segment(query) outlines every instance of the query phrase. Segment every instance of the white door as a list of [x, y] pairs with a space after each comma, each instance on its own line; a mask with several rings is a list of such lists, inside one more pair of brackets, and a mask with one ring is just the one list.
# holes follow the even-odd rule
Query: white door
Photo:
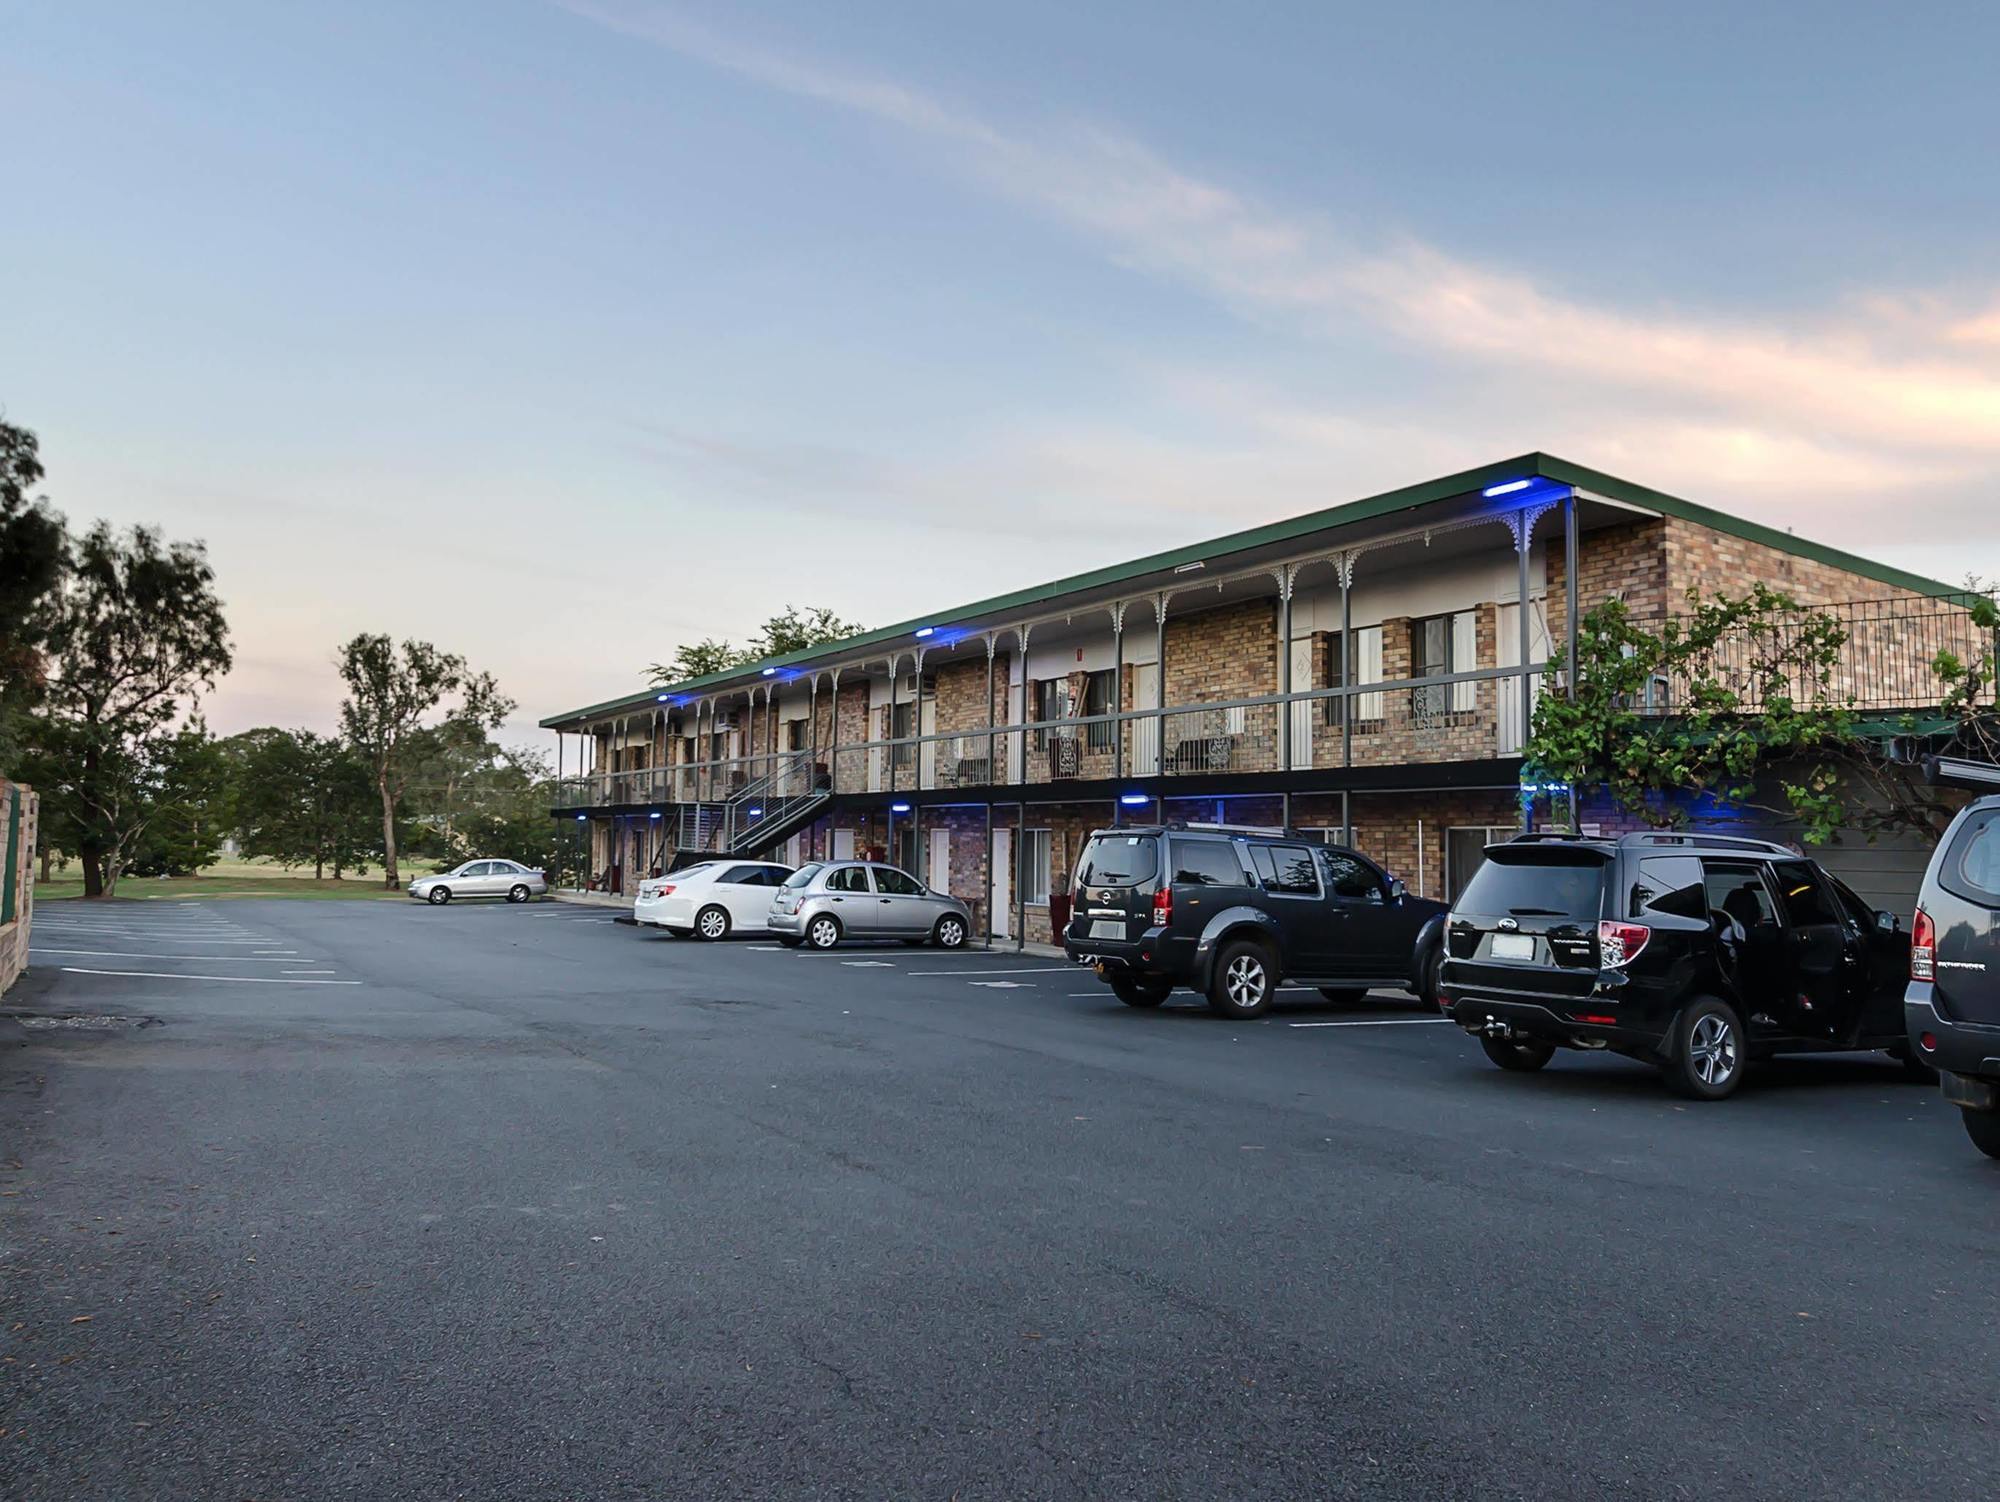
[[[923, 740], [918, 747], [919, 786], [922, 790], [937, 787], [937, 761], [938, 741]], [[918, 721], [920, 735], [929, 736], [936, 731], [936, 704], [934, 698], [925, 698], [920, 701]]]
[[[1153, 775], [1159, 773], [1159, 719], [1151, 717], [1127, 721], [1128, 730], [1129, 760], [1126, 770], [1129, 775]], [[1140, 709], [1158, 707], [1159, 672], [1157, 663], [1146, 663], [1133, 666], [1133, 708]]]
[[[1292, 767], [1310, 768], [1313, 764], [1312, 741], [1314, 712], [1319, 706], [1319, 700], [1296, 701], [1290, 706]], [[1291, 645], [1291, 688], [1296, 693], [1312, 687], [1312, 640], [1309, 636], [1294, 639]]]
[[996, 937], [1011, 936], [1013, 847], [1012, 830], [995, 828], [992, 837], [991, 929]]
[[949, 857], [950, 845], [950, 831], [943, 829], [934, 829], [929, 832], [929, 854], [927, 884], [934, 892], [949, 893], [950, 867]]
[[846, 861], [854, 859], [855, 845], [855, 835], [852, 829], [836, 829], [833, 833], [833, 860], [838, 861]]
[[[1497, 754], [1517, 755], [1524, 745], [1532, 718], [1532, 705], [1541, 688], [1538, 671], [1529, 678], [1528, 703], [1524, 712], [1518, 679], [1504, 678], [1497, 680], [1498, 705]], [[1498, 606], [1496, 625], [1497, 666], [1504, 668], [1520, 666], [1519, 615], [1517, 605], [1509, 603]], [[1543, 603], [1530, 597], [1530, 663], [1545, 663], [1552, 648]]]

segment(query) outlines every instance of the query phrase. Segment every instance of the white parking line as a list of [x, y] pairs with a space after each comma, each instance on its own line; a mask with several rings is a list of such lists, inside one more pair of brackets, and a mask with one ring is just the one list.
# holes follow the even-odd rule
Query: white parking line
[[1290, 1022], [1288, 1026], [1296, 1028], [1366, 1027], [1400, 1025], [1435, 1025], [1450, 1024], [1450, 1019], [1442, 1017], [1424, 1017], [1418, 1018], [1367, 1019], [1331, 1021]]
[[115, 976], [267, 984], [330, 985], [362, 985], [359, 980], [294, 980], [272, 977], [225, 976], [163, 972], [141, 972], [65, 966], [63, 972], [102, 976]]
[[1000, 989], [1035, 988], [1033, 983], [1020, 982], [1004, 980], [994, 981], [986, 980], [970, 982], [976, 987]]
[[295, 969], [282, 971], [282, 975], [331, 975], [337, 973], [334, 969]]
[[148, 952], [112, 951], [31, 945], [30, 953], [95, 957], [167, 959], [183, 962], [274, 963], [283, 964], [297, 963], [297, 956], [285, 958], [235, 955], [191, 955]]
[[875, 960], [846, 960], [840, 962], [845, 966], [857, 968], [895, 968], [890, 962]]
[[1009, 967], [1004, 969], [970, 970], [957, 969], [907, 972], [913, 976], [952, 976], [1002, 975], [1075, 972], [1079, 967], [1072, 965], [1046, 967]]

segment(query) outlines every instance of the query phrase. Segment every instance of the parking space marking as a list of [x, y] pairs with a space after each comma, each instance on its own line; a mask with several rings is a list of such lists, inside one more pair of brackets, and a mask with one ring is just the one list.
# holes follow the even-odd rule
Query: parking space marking
[[281, 975], [332, 975], [338, 973], [332, 969], [294, 969], [282, 971]]
[[1400, 1025], [1445, 1025], [1450, 1023], [1451, 1019], [1440, 1017], [1359, 1019], [1352, 1020], [1292, 1022], [1287, 1025], [1294, 1028], [1319, 1028], [1364, 1027]]
[[843, 960], [842, 964], [849, 967], [860, 968], [895, 968], [890, 962], [877, 960]]
[[261, 984], [332, 985], [355, 986], [363, 984], [360, 980], [341, 980], [287, 979], [276, 977], [250, 976], [227, 976], [165, 972], [146, 972], [65, 966], [64, 973], [92, 975]]
[[1001, 989], [1034, 988], [1034, 983], [1021, 982], [1002, 980], [998, 981], [984, 980], [979, 980], [969, 983], [977, 987]]
[[1003, 969], [973, 970], [958, 969], [908, 972], [911, 976], [953, 976], [1002, 975], [1073, 972], [1080, 967], [1072, 965], [1045, 967], [1008, 967]]
[[297, 957], [271, 957], [236, 955], [192, 955], [149, 952], [115, 951], [30, 945], [31, 954], [69, 955], [73, 956], [160, 959], [188, 962], [269, 963], [285, 964], [297, 963]]

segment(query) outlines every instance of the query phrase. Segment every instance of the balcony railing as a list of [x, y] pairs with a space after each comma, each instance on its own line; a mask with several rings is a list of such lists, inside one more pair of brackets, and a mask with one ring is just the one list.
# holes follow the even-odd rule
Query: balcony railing
[[706, 805], [784, 804], [813, 792], [900, 792], [999, 789], [1124, 778], [1196, 778], [1216, 775], [1492, 758], [1518, 754], [1529, 717], [1522, 702], [1540, 691], [1543, 663], [1527, 670], [1507, 667], [1114, 713], [950, 729], [926, 734], [853, 742], [807, 752], [789, 751], [561, 779], [559, 807]]

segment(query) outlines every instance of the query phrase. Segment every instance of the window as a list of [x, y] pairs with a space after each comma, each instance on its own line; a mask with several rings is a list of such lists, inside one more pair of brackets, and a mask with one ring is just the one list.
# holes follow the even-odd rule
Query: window
[[821, 864], [813, 863], [802, 867], [795, 871], [783, 881], [782, 886], [789, 889], [798, 889], [808, 886], [821, 868]]
[[1386, 900], [1379, 874], [1369, 864], [1348, 851], [1322, 848], [1318, 853], [1327, 886], [1335, 896], [1343, 899], [1379, 903]]
[[1782, 896], [1782, 902], [1790, 924], [1794, 926], [1837, 924], [1842, 920], [1831, 896], [1810, 864], [1802, 862], [1775, 862], [1771, 869]]
[[1248, 882], [1235, 846], [1224, 840], [1183, 839], [1172, 841], [1173, 879], [1174, 884], [1201, 885], [1246, 886]]
[[1630, 902], [1630, 916], [1637, 918], [1651, 912], [1706, 921], [1709, 915], [1709, 901], [1701, 862], [1691, 856], [1661, 856], [1641, 859]]
[[884, 894], [914, 896], [923, 895], [924, 887], [903, 871], [884, 866], [872, 867], [876, 890]]
[[1030, 904], [1045, 905], [1049, 900], [1052, 865], [1051, 831], [1044, 829], [1023, 830], [1020, 855], [1022, 890], [1022, 902]]
[[807, 749], [808, 720], [802, 717], [786, 721], [786, 748], [791, 751], [799, 751]]
[[[1477, 667], [1476, 614], [1469, 610], [1413, 620], [1411, 624], [1410, 676], [1414, 678], [1439, 677]], [[1470, 711], [1476, 707], [1476, 682], [1422, 686], [1412, 690], [1412, 712], [1417, 718]]]
[[1607, 868], [1602, 858], [1586, 852], [1544, 846], [1522, 848], [1516, 852], [1500, 846], [1479, 865], [1453, 908], [1454, 914], [1485, 916], [1544, 916], [1591, 922], [1600, 919]]
[[[1038, 721], [1066, 720], [1071, 714], [1067, 678], [1038, 680], [1034, 685], [1034, 719]], [[1034, 745], [1036, 750], [1046, 750], [1053, 733], [1059, 736], [1065, 732], [1058, 730], [1053, 732], [1045, 726], [1034, 731]]]
[[1989, 812], [1971, 817], [1959, 831], [1940, 869], [1940, 880], [1944, 886], [1972, 900], [1990, 903], [2000, 899], [2000, 813]]
[[764, 867], [752, 865], [741, 865], [724, 870], [716, 879], [721, 883], [745, 885], [762, 885]]
[[1777, 923], [1776, 910], [1755, 865], [1747, 863], [1728, 863], [1704, 861], [1705, 898], [1709, 909], [1726, 913], [1737, 920], [1747, 930]]
[[1320, 890], [1311, 850], [1304, 846], [1256, 844], [1249, 847], [1252, 861], [1265, 888], [1273, 892], [1297, 895], [1318, 895]]
[[691, 734], [681, 738], [682, 748], [681, 761], [683, 765], [693, 764], [697, 759], [697, 738]]
[[826, 884], [827, 890], [848, 893], [864, 893], [869, 891], [867, 867], [857, 865], [838, 868], [829, 875]]
[[[1090, 673], [1086, 676], [1083, 713], [1086, 717], [1108, 715], [1116, 713], [1115, 692], [1116, 673], [1111, 668]], [[1107, 719], [1090, 723], [1086, 728], [1087, 744], [1091, 750], [1105, 750], [1111, 748], [1114, 737], [1115, 723]]]
[[1101, 833], [1093, 836], [1085, 850], [1077, 871], [1078, 886], [1135, 887], [1152, 879], [1158, 864], [1158, 837], [1150, 835], [1119, 835]]
[[[1382, 630], [1380, 625], [1356, 628], [1352, 633], [1350, 666], [1343, 663], [1342, 632], [1332, 632], [1328, 638], [1328, 687], [1347, 687], [1346, 673], [1351, 665], [1352, 681], [1356, 687], [1382, 681]], [[1325, 699], [1325, 723], [1337, 726], [1344, 723], [1343, 716], [1352, 712], [1358, 728], [1383, 719], [1383, 696], [1378, 693]]]
[[[910, 701], [900, 701], [892, 708], [890, 737], [900, 742], [916, 734], [918, 705]], [[911, 743], [900, 743], [893, 748], [894, 766], [907, 767], [913, 765], [917, 747]]]

